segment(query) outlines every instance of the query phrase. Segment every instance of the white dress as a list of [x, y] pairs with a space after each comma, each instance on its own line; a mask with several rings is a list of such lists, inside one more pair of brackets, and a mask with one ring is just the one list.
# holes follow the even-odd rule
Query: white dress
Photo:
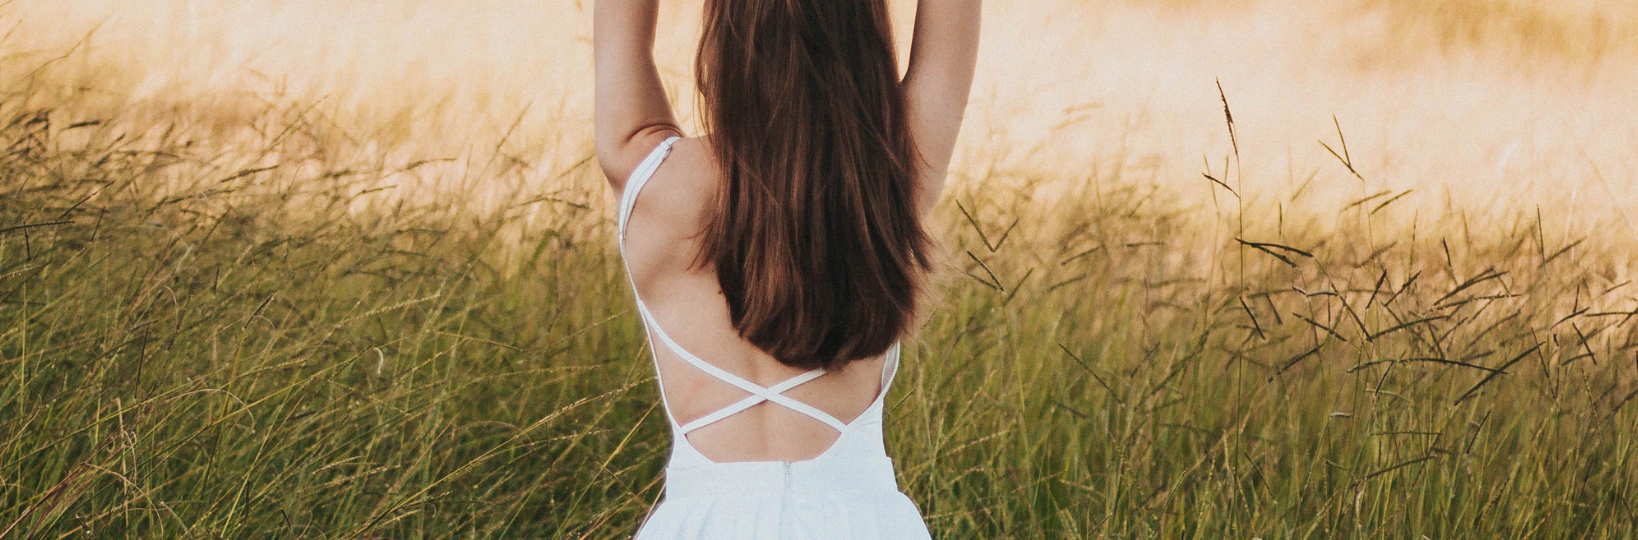
[[[638, 530], [635, 540], [740, 540], [763, 539], [822, 540], [914, 540], [931, 538], [918, 507], [898, 489], [893, 462], [886, 454], [882, 436], [883, 400], [900, 360], [898, 343], [887, 352], [878, 396], [865, 412], [849, 423], [781, 393], [825, 374], [823, 369], [811, 371], [766, 388], [710, 364], [677, 344], [659, 325], [633, 286], [638, 310], [648, 332], [651, 349], [655, 339], [698, 370], [750, 393], [745, 399], [684, 425], [677, 424], [661, 391], [674, 443], [666, 473], [664, 498]], [[783, 406], [829, 425], [841, 434], [833, 445], [816, 458], [801, 461], [714, 462], [692, 447], [685, 434], [766, 401]], [[670, 138], [657, 147], [632, 174], [619, 207], [620, 246], [624, 258], [626, 226], [639, 193], [679, 138]]]

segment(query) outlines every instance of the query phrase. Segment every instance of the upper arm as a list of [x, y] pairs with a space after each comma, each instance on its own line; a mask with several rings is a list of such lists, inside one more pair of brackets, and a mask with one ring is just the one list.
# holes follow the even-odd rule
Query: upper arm
[[653, 59], [654, 37], [658, 14], [658, 0], [597, 0], [594, 9], [593, 45], [595, 60], [595, 144], [598, 161], [610, 184], [617, 192], [623, 189], [626, 179], [654, 146], [672, 133], [680, 132]]
[[909, 65], [903, 82], [913, 137], [918, 151], [924, 161], [922, 169], [924, 182], [918, 204], [924, 213], [932, 207], [942, 189], [969, 97], [976, 62], [982, 0], [920, 0], [917, 8]]

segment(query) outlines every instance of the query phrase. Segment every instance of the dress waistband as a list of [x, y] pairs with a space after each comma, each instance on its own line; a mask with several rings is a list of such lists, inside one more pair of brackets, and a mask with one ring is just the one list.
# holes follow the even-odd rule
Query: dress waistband
[[685, 466], [669, 465], [666, 470], [666, 498], [679, 498], [734, 495], [765, 495], [771, 493], [820, 493], [850, 491], [898, 490], [892, 459], [886, 456], [874, 456], [862, 458], [823, 459], [792, 462], [772, 461], [696, 464]]

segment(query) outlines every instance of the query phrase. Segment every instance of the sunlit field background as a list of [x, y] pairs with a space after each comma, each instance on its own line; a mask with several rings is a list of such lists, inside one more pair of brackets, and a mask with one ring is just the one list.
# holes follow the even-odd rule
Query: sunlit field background
[[[888, 443], [907, 491], [939, 538], [1613, 538], [1638, 536], [1638, 284], [1638, 3], [1585, 0], [1124, 1], [990, 0], [974, 93], [947, 193], [932, 223], [944, 256], [932, 319], [915, 335], [888, 402]], [[650, 364], [613, 243], [611, 202], [592, 157], [590, 1], [12, 0], [0, 11], [0, 538], [628, 538], [658, 498], [668, 441]], [[664, 2], [657, 56], [685, 124], [694, 125], [691, 63], [699, 2]], [[894, 13], [907, 31], [914, 3], [897, 0]]]

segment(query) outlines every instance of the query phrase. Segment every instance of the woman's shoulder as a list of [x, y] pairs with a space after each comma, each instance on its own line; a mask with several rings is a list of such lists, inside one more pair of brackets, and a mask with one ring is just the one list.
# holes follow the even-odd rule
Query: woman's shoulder
[[683, 137], [674, 141], [665, 159], [655, 171], [641, 191], [635, 210], [653, 217], [668, 230], [675, 231], [678, 236], [691, 236], [695, 231], [694, 227], [701, 225], [706, 212], [715, 199], [721, 174], [713, 153], [704, 139], [697, 137]]

